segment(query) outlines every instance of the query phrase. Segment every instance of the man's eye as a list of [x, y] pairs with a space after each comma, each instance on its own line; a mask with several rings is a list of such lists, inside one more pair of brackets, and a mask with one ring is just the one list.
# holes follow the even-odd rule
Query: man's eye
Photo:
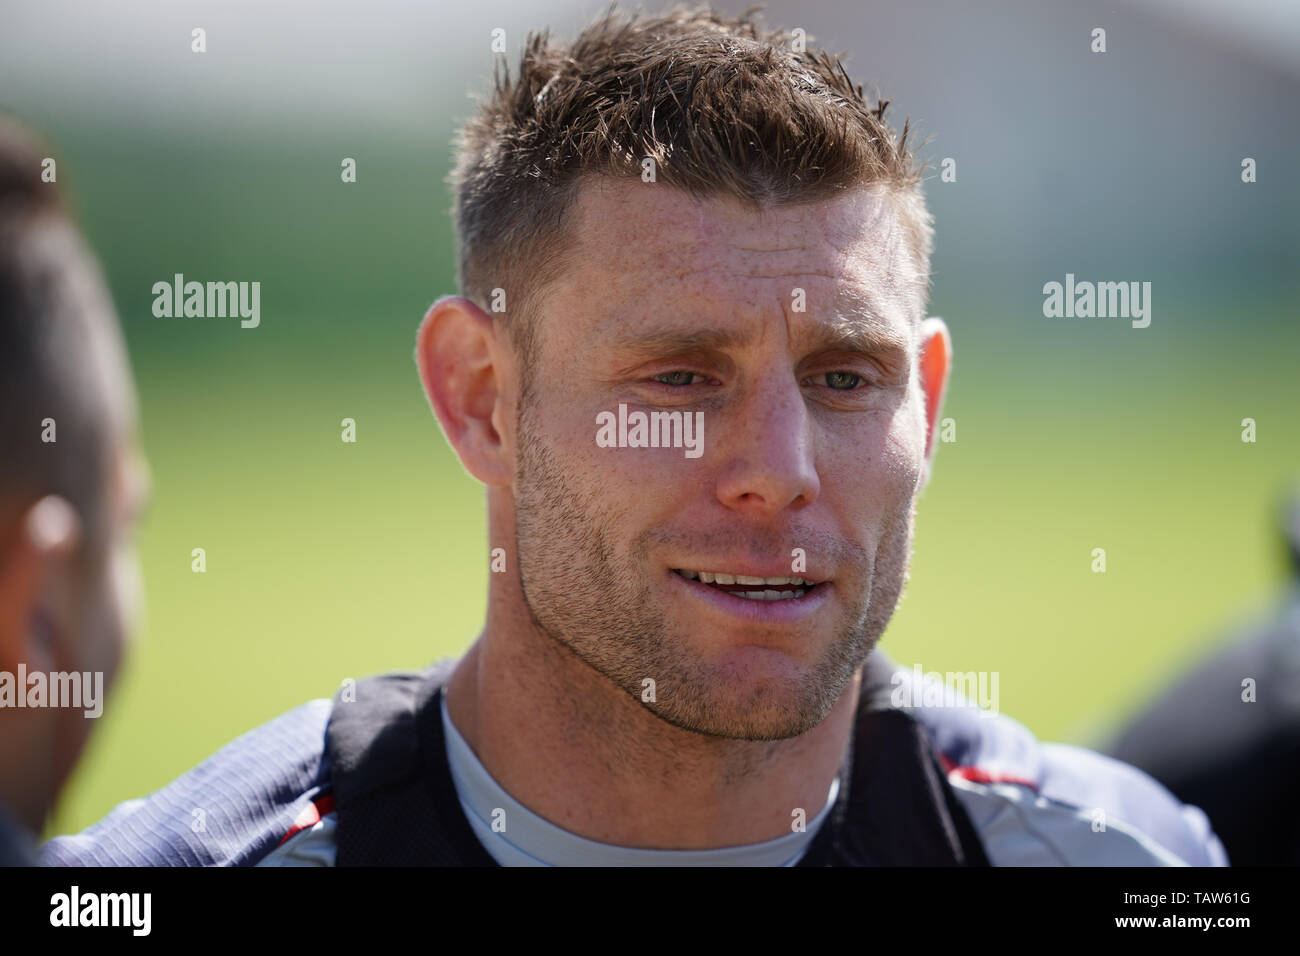
[[673, 386], [685, 386], [693, 384], [692, 380], [697, 374], [691, 371], [679, 370], [655, 376], [653, 380], [662, 384]]
[[857, 387], [862, 381], [862, 377], [854, 373], [844, 372], [830, 372], [825, 374], [826, 383], [829, 388], [836, 390], [851, 390]]

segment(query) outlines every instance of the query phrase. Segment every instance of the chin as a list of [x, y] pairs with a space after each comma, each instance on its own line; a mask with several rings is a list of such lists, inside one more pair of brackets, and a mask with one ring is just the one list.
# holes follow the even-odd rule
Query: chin
[[678, 726], [705, 734], [736, 739], [761, 740], [787, 739], [805, 733], [824, 719], [830, 708], [821, 706], [825, 696], [821, 688], [814, 687], [812, 673], [787, 653], [775, 649], [748, 646], [732, 649], [715, 658], [699, 679], [687, 681], [688, 689], [685, 699], [675, 697], [661, 698], [659, 706], [653, 708], [660, 717]]

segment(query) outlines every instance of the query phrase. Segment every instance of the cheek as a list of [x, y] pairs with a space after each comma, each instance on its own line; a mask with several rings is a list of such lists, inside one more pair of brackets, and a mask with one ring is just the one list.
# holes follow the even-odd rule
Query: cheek
[[890, 482], [910, 499], [914, 496], [921, 476], [924, 470], [925, 456], [925, 434], [923, 424], [910, 422], [900, 424], [890, 432], [883, 456], [884, 468]]
[[887, 471], [900, 486], [908, 486], [910, 494], [915, 492], [916, 486], [924, 470], [927, 433], [926, 417], [923, 400], [918, 390], [913, 388], [908, 402], [893, 416], [887, 430], [883, 456]]
[[854, 511], [876, 515], [896, 510], [912, 500], [923, 471], [925, 442], [923, 417], [915, 410], [910, 407], [899, 409], [895, 414], [866, 423], [849, 438], [840, 435], [820, 458], [819, 467], [823, 485], [823, 495], [830, 494], [840, 500], [847, 500]]
[[[582, 413], [565, 420], [562, 444], [557, 446], [562, 460], [557, 462], [572, 485], [591, 496], [585, 507], [600, 511], [622, 514], [653, 511], [669, 504], [679, 503], [691, 488], [699, 486], [704, 471], [699, 461], [685, 457], [683, 448], [606, 447], [598, 441], [618, 440], [617, 405], [615, 401], [610, 407]], [[612, 412], [616, 420], [612, 428], [598, 423], [598, 413]]]

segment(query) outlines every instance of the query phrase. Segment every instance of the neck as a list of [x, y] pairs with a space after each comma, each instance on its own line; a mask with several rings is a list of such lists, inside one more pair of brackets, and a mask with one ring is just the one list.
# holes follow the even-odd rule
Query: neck
[[[494, 592], [487, 627], [459, 663], [447, 686], [447, 704], [452, 720], [490, 774], [519, 802], [554, 824], [587, 839], [623, 846], [658, 849], [706, 849], [762, 842], [790, 833], [796, 807], [811, 820], [823, 805], [847, 749], [860, 688], [860, 672], [818, 727], [796, 738], [776, 741], [735, 740], [703, 735], [668, 724], [534, 626], [521, 600], [500, 601]], [[492, 591], [510, 590], [496, 580]]]

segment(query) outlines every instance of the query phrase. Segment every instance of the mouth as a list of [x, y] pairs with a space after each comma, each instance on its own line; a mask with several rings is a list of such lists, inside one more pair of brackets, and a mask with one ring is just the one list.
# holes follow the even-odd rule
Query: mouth
[[816, 582], [799, 577], [767, 577], [749, 576], [726, 572], [714, 572], [685, 569], [672, 569], [674, 574], [734, 597], [752, 601], [771, 602], [804, 600], [811, 593], [820, 587], [823, 582]]

